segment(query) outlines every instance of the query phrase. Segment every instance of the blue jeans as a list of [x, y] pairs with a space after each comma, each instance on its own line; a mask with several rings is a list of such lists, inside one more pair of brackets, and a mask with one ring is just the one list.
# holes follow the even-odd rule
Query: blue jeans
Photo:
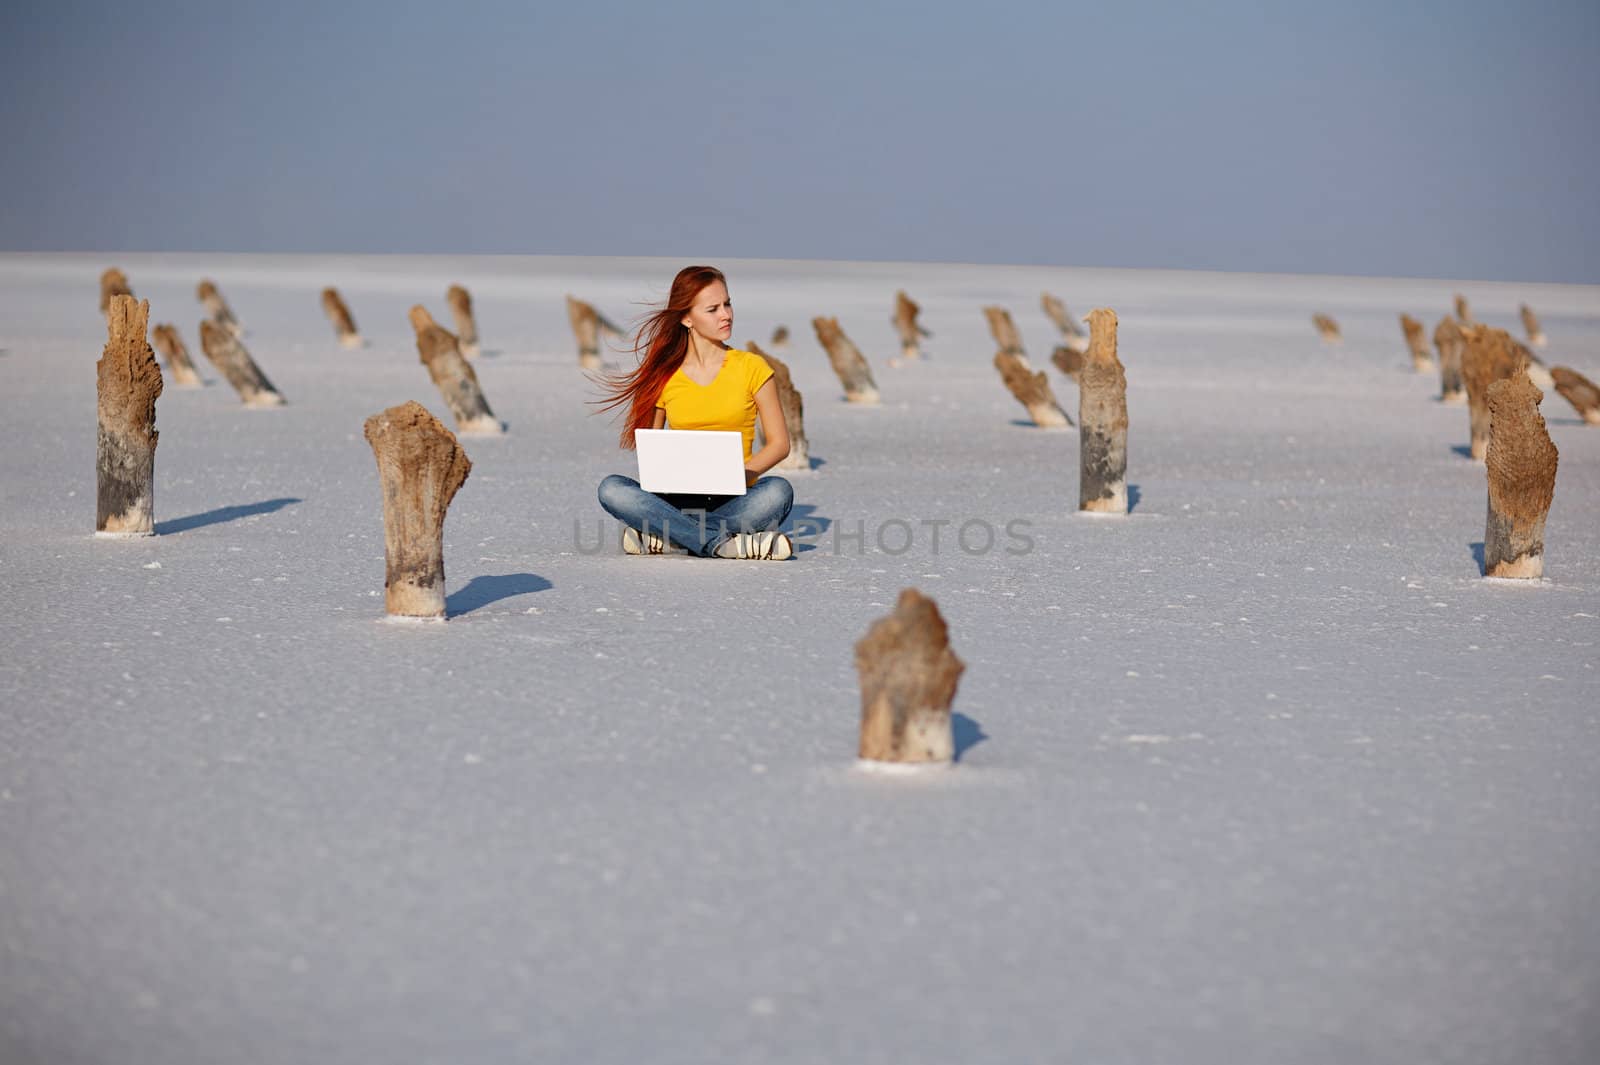
[[741, 496], [659, 495], [643, 490], [635, 479], [609, 474], [598, 486], [599, 503], [607, 512], [635, 530], [660, 536], [704, 558], [714, 555], [717, 546], [736, 533], [778, 529], [791, 510], [794, 490], [786, 479], [774, 476], [762, 477]]

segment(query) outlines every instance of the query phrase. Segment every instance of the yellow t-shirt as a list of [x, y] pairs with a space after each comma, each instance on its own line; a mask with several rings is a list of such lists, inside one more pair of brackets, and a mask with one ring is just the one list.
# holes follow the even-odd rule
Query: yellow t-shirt
[[656, 402], [656, 407], [665, 410], [669, 427], [682, 430], [717, 430], [742, 432], [745, 460], [753, 455], [754, 428], [757, 415], [755, 393], [774, 373], [762, 357], [752, 353], [730, 348], [717, 375], [709, 385], [700, 385], [686, 376], [681, 368], [669, 378]]

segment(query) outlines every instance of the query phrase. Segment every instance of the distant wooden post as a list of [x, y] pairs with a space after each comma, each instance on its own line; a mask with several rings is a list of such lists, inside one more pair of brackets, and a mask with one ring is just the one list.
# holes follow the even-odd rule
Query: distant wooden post
[[474, 315], [471, 297], [465, 288], [457, 284], [451, 286], [447, 292], [446, 299], [457, 327], [458, 346], [463, 356], [470, 359], [479, 357], [479, 343], [477, 326]]
[[[1069, 352], [1081, 355], [1088, 350], [1089, 339], [1081, 325], [1071, 317], [1065, 305], [1059, 298], [1048, 292], [1043, 292], [1041, 296], [1041, 308], [1057, 327], [1064, 339], [1064, 346]], [[1076, 377], [1074, 373], [1068, 375]]]
[[183, 388], [203, 388], [203, 383], [175, 326], [168, 324], [158, 324], [151, 330], [155, 349], [160, 352], [176, 385]]
[[103, 271], [100, 280], [100, 311], [104, 316], [109, 314], [112, 299], [117, 296], [132, 296], [133, 294], [126, 275], [119, 268], [111, 267]]
[[284, 405], [286, 401], [265, 376], [239, 340], [220, 325], [210, 320], [203, 320], [200, 325], [201, 347], [207, 358], [223, 375], [234, 388], [245, 406], [253, 408], [270, 408]]
[[1503, 330], [1481, 325], [1463, 327], [1462, 375], [1469, 409], [1470, 453], [1474, 461], [1484, 461], [1490, 434], [1490, 415], [1487, 399], [1489, 386], [1496, 381], [1515, 376], [1525, 376], [1526, 361], [1516, 349], [1514, 340]]
[[1007, 388], [1025, 408], [1036, 426], [1048, 429], [1065, 429], [1073, 424], [1070, 418], [1060, 406], [1050, 386], [1047, 375], [1043, 371], [1033, 372], [1022, 357], [1012, 351], [1003, 350], [996, 353], [992, 362]]
[[837, 318], [815, 317], [812, 322], [817, 338], [828, 354], [832, 366], [843, 385], [846, 401], [870, 406], [880, 403], [881, 399], [868, 364], [856, 346], [841, 329]]
[[1528, 342], [1534, 346], [1542, 348], [1547, 346], [1547, 337], [1534, 311], [1526, 304], [1520, 304], [1520, 316], [1528, 337]]
[[1454, 296], [1454, 303], [1455, 315], [1460, 325], [1473, 325], [1478, 323], [1472, 314], [1470, 306], [1465, 296], [1459, 293]]
[[358, 330], [348, 307], [336, 288], [329, 287], [322, 290], [321, 301], [323, 310], [334, 328], [340, 345], [348, 349], [358, 349], [365, 344]]
[[982, 310], [998, 349], [1002, 352], [1016, 355], [1025, 367], [1031, 371], [1031, 364], [1027, 357], [1020, 335], [1008, 310], [998, 306], [986, 306]]
[[1484, 549], [1485, 577], [1536, 579], [1542, 576], [1545, 520], [1553, 497], [1558, 455], [1538, 408], [1544, 394], [1523, 374], [1517, 374], [1490, 384], [1486, 401], [1490, 411], [1491, 428], [1486, 460], [1488, 479], [1488, 509]]
[[443, 528], [448, 506], [473, 466], [454, 435], [419, 404], [411, 400], [367, 418], [363, 430], [377, 462], [382, 492], [386, 553], [385, 610], [391, 617], [444, 618], [446, 608], [443, 545]]
[[1399, 317], [1406, 343], [1413, 361], [1413, 370], [1418, 373], [1427, 373], [1433, 369], [1433, 359], [1423, 324], [1407, 314], [1402, 313]]
[[920, 326], [917, 321], [921, 307], [902, 290], [896, 292], [896, 303], [893, 321], [899, 335], [902, 347], [902, 359], [909, 361], [921, 359], [920, 338], [932, 335]]
[[935, 602], [909, 587], [901, 592], [893, 613], [875, 622], [855, 647], [855, 663], [860, 678], [861, 714], [859, 757], [866, 762], [906, 764], [950, 764], [955, 754], [950, 708], [965, 665], [950, 648], [948, 630]]
[[1128, 420], [1125, 372], [1117, 353], [1118, 318], [1110, 308], [1096, 308], [1089, 313], [1090, 341], [1080, 378], [1080, 511], [1126, 515], [1129, 506], [1126, 481]]
[[770, 346], [775, 351], [787, 350], [790, 339], [788, 326], [780, 324], [774, 328], [770, 340]]
[[124, 537], [153, 535], [153, 468], [158, 435], [155, 425], [155, 405], [164, 385], [155, 354], [146, 340], [149, 304], [120, 294], [112, 296], [108, 311], [108, 341], [97, 364], [97, 535]]
[[600, 316], [592, 305], [568, 295], [566, 301], [570, 324], [578, 343], [580, 367], [584, 369], [599, 369], [602, 365], [599, 347]]
[[1461, 374], [1461, 357], [1464, 344], [1464, 339], [1459, 326], [1454, 318], [1447, 315], [1440, 320], [1433, 333], [1434, 343], [1439, 353], [1439, 366], [1441, 378], [1441, 402], [1448, 404], [1465, 404], [1466, 396]]
[[1084, 362], [1084, 354], [1087, 350], [1087, 342], [1083, 352], [1066, 345], [1056, 347], [1052, 353], [1051, 360], [1058, 370], [1075, 382], [1078, 381]]
[[1587, 424], [1600, 426], [1600, 387], [1579, 373], [1567, 367], [1557, 366], [1551, 370], [1555, 388], [1575, 409]]
[[780, 403], [790, 441], [790, 453], [774, 468], [796, 470], [810, 470], [808, 445], [803, 422], [803, 397], [793, 384], [790, 370], [786, 363], [774, 356], [763, 351], [755, 341], [748, 341], [747, 350], [762, 357], [772, 369]]
[[1548, 391], [1554, 388], [1554, 380], [1549, 369], [1530, 346], [1513, 337], [1510, 342], [1527, 364], [1524, 369], [1534, 384], [1542, 390]]
[[1336, 320], [1325, 314], [1318, 313], [1313, 315], [1312, 321], [1324, 343], [1334, 345], [1342, 343], [1342, 333]]
[[215, 284], [206, 278], [197, 284], [197, 297], [213, 321], [234, 336], [242, 338], [245, 332]]
[[452, 413], [459, 433], [477, 435], [501, 435], [504, 429], [489, 407], [472, 367], [461, 355], [455, 337], [436, 323], [424, 307], [416, 305], [409, 311], [409, 318], [415, 332], [419, 357]]

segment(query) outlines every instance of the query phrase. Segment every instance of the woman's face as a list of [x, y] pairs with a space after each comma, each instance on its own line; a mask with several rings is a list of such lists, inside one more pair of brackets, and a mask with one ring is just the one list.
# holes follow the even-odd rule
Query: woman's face
[[699, 291], [691, 307], [682, 320], [684, 325], [703, 338], [715, 342], [725, 342], [732, 334], [733, 312], [726, 285], [716, 280]]

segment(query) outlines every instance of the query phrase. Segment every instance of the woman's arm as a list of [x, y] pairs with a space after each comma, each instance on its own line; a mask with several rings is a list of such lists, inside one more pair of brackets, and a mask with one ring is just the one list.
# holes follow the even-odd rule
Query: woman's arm
[[654, 412], [654, 418], [652, 426], [653, 429], [660, 429], [664, 427], [666, 423], [666, 413], [664, 409], [657, 407]]
[[746, 464], [747, 483], [752, 485], [759, 476], [787, 457], [790, 451], [790, 440], [778, 395], [775, 381], [769, 378], [755, 393], [755, 400], [760, 421], [766, 439], [764, 446], [753, 454]]

